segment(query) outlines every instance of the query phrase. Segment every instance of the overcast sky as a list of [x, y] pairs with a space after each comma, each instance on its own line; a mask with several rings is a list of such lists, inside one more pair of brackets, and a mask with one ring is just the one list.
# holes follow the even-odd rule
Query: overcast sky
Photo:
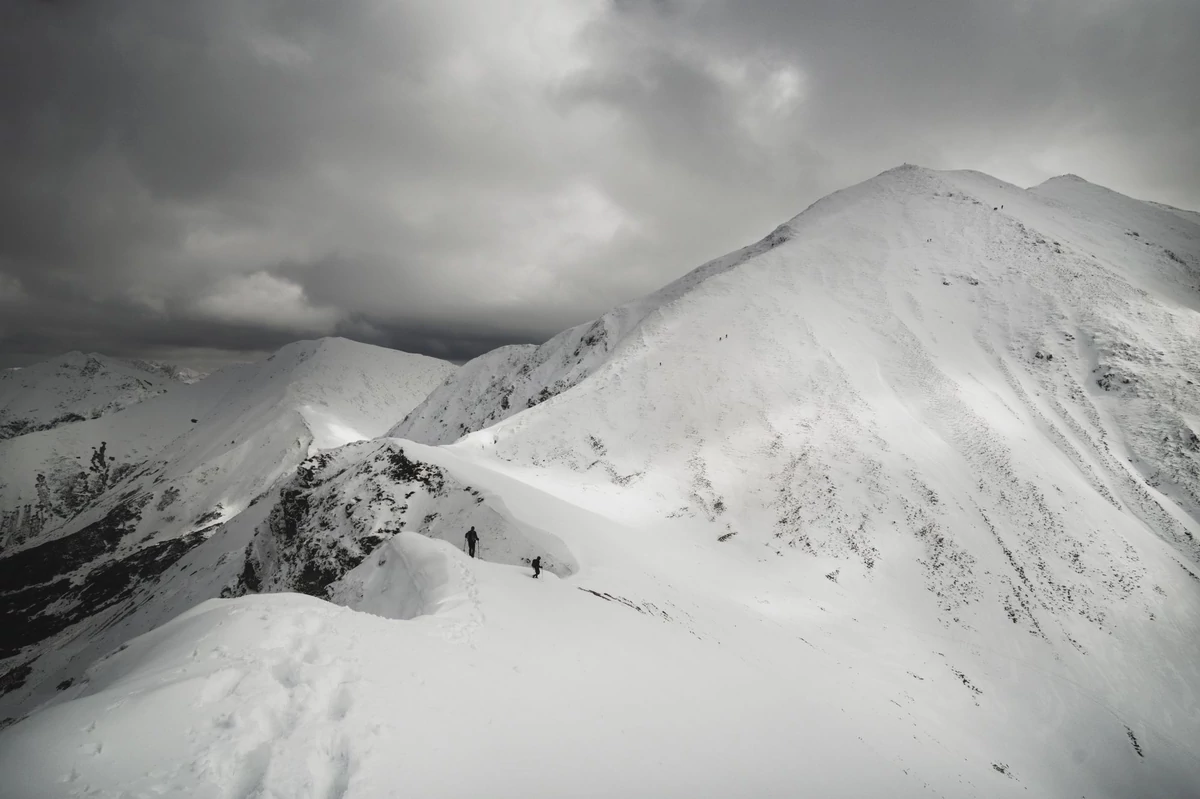
[[294, 339], [335, 334], [460, 361], [503, 343], [538, 341], [652, 290], [701, 263], [759, 238], [819, 197], [906, 161], [939, 168], [975, 168], [1025, 186], [1068, 171], [1132, 195], [1200, 209], [1200, 2], [1193, 0], [786, 0], [727, 2], [677, 0], [7, 0], [0, 13], [0, 366], [74, 349], [172, 359], [202, 366], [251, 356]]

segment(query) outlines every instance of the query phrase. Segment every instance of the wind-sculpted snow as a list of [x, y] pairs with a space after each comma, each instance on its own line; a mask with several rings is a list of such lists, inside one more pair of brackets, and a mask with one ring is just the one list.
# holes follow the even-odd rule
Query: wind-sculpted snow
[[[46, 708], [0, 733], [0, 771], [20, 771], [15, 796], [37, 796], [59, 787], [94, 795], [344, 796], [701, 796], [1184, 797], [1200, 782], [1200, 569], [1196, 435], [1200, 427], [1197, 227], [1193, 216], [1061, 178], [1029, 192], [976, 173], [938, 173], [906, 166], [824, 199], [756, 245], [710, 263], [659, 292], [537, 346], [504, 348], [463, 366], [391, 430], [395, 436], [296, 458], [300, 467], [178, 559], [120, 628], [127, 638], [217, 592], [236, 598], [202, 605], [82, 672]], [[144, 751], [111, 746], [162, 728], [161, 718], [177, 720]], [[480, 530], [480, 559], [461, 552], [465, 528]], [[539, 554], [548, 569], [535, 581], [528, 561]]]

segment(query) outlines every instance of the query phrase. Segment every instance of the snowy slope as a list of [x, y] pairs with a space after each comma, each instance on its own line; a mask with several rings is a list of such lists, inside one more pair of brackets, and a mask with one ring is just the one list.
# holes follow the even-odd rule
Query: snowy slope
[[[180, 386], [172, 393], [111, 417], [23, 436], [0, 444], [0, 509], [24, 513], [36, 523], [22, 527], [19, 519], [1, 527], [8, 548], [28, 545], [53, 534], [77, 516], [79, 496], [88, 501], [132, 472], [153, 467], [164, 481], [203, 471], [236, 474], [235, 479], [264, 485], [275, 481], [269, 473], [288, 469], [276, 461], [277, 449], [260, 445], [264, 438], [280, 438], [279, 446], [297, 450], [301, 459], [312, 451], [378, 435], [385, 423], [402, 414], [455, 369], [444, 361], [338, 339], [290, 344], [262, 362], [231, 366], [196, 384]], [[104, 443], [107, 475], [94, 473], [91, 458]], [[216, 489], [200, 502], [208, 509], [221, 499]], [[88, 486], [71, 485], [81, 472], [88, 477]], [[38, 474], [46, 476], [46, 487], [39, 493]]]
[[[260, 363], [235, 366], [112, 415], [0, 442], [0, 493], [4, 548], [0, 553], [0, 585], [9, 632], [0, 650], [0, 669], [36, 673], [32, 661], [48, 655], [44, 668], [55, 672], [89, 641], [97, 615], [128, 613], [131, 591], [212, 535], [222, 522], [243, 512], [317, 450], [378, 435], [455, 370], [451, 363], [339, 339], [292, 343]], [[0, 697], [0, 711], [22, 706], [40, 687], [33, 681]]]
[[[1073, 443], [1069, 457], [1079, 460], [1078, 445], [1103, 461], [1113, 480], [1150, 514], [1165, 515], [1108, 447], [1113, 434], [1136, 456], [1132, 464], [1153, 487], [1161, 488], [1197, 516], [1200, 452], [1195, 436], [1200, 424], [1195, 365], [1200, 362], [1199, 290], [1192, 277], [1200, 267], [1200, 229], [1172, 213], [1072, 178], [1056, 179], [1030, 193], [977, 173], [942, 173], [905, 167], [825, 199], [754, 247], [705, 266], [659, 293], [562, 334], [540, 348], [498, 351], [465, 365], [456, 380], [438, 389], [390, 433], [428, 443], [447, 443], [540, 403], [587, 379], [586, 390], [574, 393], [570, 406], [591, 405], [590, 411], [522, 413], [520, 422], [496, 428], [499, 439], [522, 438], [525, 427], [611, 417], [620, 427], [622, 467], [604, 457], [581, 425], [567, 447], [553, 435], [554, 458], [572, 457], [574, 467], [607, 470], [613, 479], [642, 472], [666, 442], [696, 437], [688, 430], [743, 426], [745, 416], [770, 415], [773, 405], [789, 410], [812, 386], [862, 364], [843, 361], [839, 349], [884, 371], [903, 363], [919, 372], [936, 371], [950, 360], [988, 388], [997, 381], [1038, 425], [1049, 412]], [[1165, 516], [1156, 524], [1194, 553], [1185, 528]], [[756, 422], [761, 439], [774, 443], [778, 432], [769, 418]], [[1055, 188], [1085, 211], [1041, 197]], [[1133, 216], [1148, 233], [1140, 239], [1119, 221]], [[938, 385], [923, 382], [904, 389], [922, 394]], [[516, 441], [498, 445], [497, 453], [507, 458]], [[855, 380], [874, 393], [879, 381], [865, 381]], [[887, 373], [880, 375], [888, 390], [896, 389]], [[824, 391], [840, 407], [841, 393]], [[796, 374], [809, 368], [829, 376]], [[547, 453], [523, 453], [536, 462]], [[973, 374], [991, 364], [990, 375]]]
[[[795, 570], [795, 564], [734, 557], [719, 542], [691, 542], [688, 529], [633, 529], [564, 502], [464, 452], [390, 443], [460, 483], [477, 485], [491, 511], [516, 528], [555, 535], [582, 557], [580, 571], [530, 581], [528, 570], [468, 559], [449, 544], [406, 531], [394, 536], [343, 578], [342, 608], [290, 593], [207, 603], [102, 660], [45, 712], [0, 733], [0, 768], [13, 775], [13, 796], [36, 796], [49, 785], [98, 796], [597, 796], [1188, 796], [1196, 771], [1192, 739], [1163, 717], [1161, 704], [1131, 688], [1134, 707], [1114, 705], [1105, 691], [1049, 651], [1020, 651], [1008, 640], [949, 631], [914, 612], [897, 625], [894, 610], [857, 599], [854, 587]], [[1109, 676], [1140, 667], [1100, 650], [1092, 666]], [[1196, 619], [1167, 608], [1159, 620], [1177, 630]]]
[[[465, 366], [390, 432], [394, 437], [317, 454], [261, 502], [228, 520], [146, 587], [134, 611], [105, 634], [114, 643], [222, 594], [82, 671], [43, 672], [74, 678], [43, 711], [0, 732], [0, 772], [20, 773], [13, 795], [38, 796], [59, 788], [99, 796], [978, 796], [1192, 797], [1200, 780], [1200, 571], [1197, 563], [1198, 293], [1187, 281], [1200, 260], [1188, 217], [1070, 179], [1026, 191], [977, 173], [939, 173], [906, 166], [826, 198], [758, 243], [539, 347], [506, 348]], [[462, 530], [480, 529], [482, 562], [462, 555]], [[540, 553], [549, 571], [534, 583], [525, 561]]]
[[71, 352], [57, 358], [22, 368], [0, 371], [0, 441], [21, 434], [100, 417], [167, 391], [181, 383], [196, 382], [199, 376], [189, 370], [180, 370], [170, 366], [142, 361], [125, 361], [93, 353]]
[[[1195, 253], [1200, 250], [1200, 215], [1130, 198], [1072, 175], [1054, 178], [1030, 190], [1031, 194], [1051, 201], [1049, 215], [1068, 224], [1073, 231], [1105, 244], [1108, 258], [1119, 262], [1125, 276], [1161, 289], [1161, 293], [1194, 310], [1200, 308], [1200, 265], [1196, 262]], [[1118, 245], [1112, 239], [1117, 231], [1124, 237]]]
[[704, 265], [647, 297], [619, 307], [595, 321], [569, 329], [540, 346], [505, 346], [472, 360], [392, 429], [389, 435], [426, 443], [446, 443], [538, 404], [576, 385], [604, 363], [620, 342], [657, 310], [679, 300], [711, 276], [719, 275], [783, 243], [789, 235], [788, 226], [781, 226], [761, 241]]

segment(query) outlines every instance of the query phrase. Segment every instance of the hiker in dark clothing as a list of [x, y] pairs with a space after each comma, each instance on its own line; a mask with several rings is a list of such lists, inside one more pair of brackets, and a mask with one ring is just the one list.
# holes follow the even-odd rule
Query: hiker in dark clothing
[[466, 534], [465, 538], [468, 548], [468, 553], [470, 557], [474, 558], [475, 556], [476, 545], [479, 539], [479, 537], [473, 525]]
[[533, 558], [531, 563], [534, 573], [533, 575], [534, 579], [537, 579], [540, 573], [541, 569], [541, 561], [540, 556]]

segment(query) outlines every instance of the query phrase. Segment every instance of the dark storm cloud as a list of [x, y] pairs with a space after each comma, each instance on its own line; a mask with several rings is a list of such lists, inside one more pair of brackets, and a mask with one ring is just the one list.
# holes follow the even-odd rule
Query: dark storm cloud
[[937, 167], [972, 167], [1025, 185], [1068, 170], [1134, 195], [1200, 207], [1200, 101], [1195, 86], [1200, 5], [1192, 0], [1054, 0], [1032, 1], [852, 0], [729, 2], [452, 2], [192, 0], [96, 2], [10, 2], [0, 9], [0, 363], [76, 348], [212, 359], [265, 351], [297, 337], [336, 334], [459, 360], [506, 342], [540, 340], [761, 235], [821, 195], [905, 161]]

